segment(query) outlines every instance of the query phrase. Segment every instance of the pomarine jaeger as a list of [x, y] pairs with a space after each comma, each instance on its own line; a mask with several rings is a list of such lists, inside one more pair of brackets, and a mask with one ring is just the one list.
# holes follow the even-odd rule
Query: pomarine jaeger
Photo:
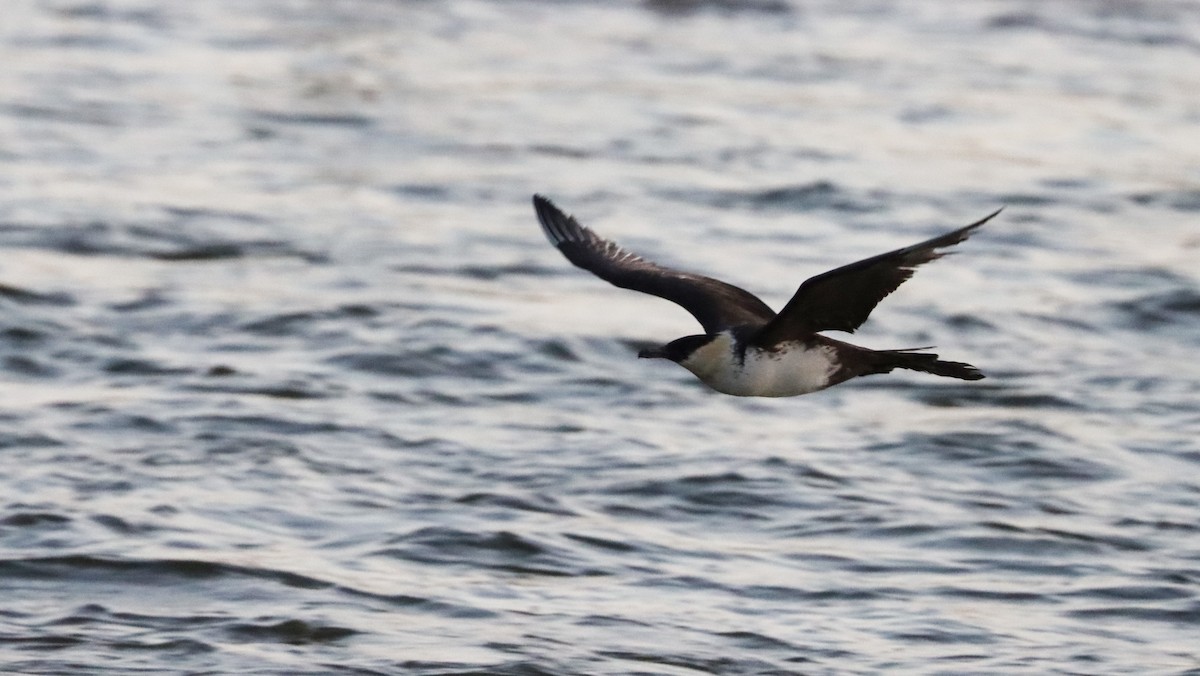
[[616, 286], [658, 296], [682, 306], [700, 323], [705, 333], [683, 337], [659, 347], [639, 351], [640, 358], [665, 358], [681, 365], [714, 390], [737, 396], [785, 397], [811, 393], [859, 376], [887, 373], [898, 368], [965, 380], [979, 380], [985, 376], [971, 364], [941, 360], [926, 347], [890, 350], [872, 350], [823, 336], [820, 331], [853, 332], [864, 323], [877, 304], [912, 276], [917, 266], [942, 257], [940, 250], [963, 241], [1001, 210], [971, 224], [935, 238], [834, 269], [804, 281], [778, 315], [759, 298], [736, 286], [709, 277], [663, 267], [626, 250], [596, 234], [541, 195], [533, 195], [533, 205], [545, 235], [571, 263]]

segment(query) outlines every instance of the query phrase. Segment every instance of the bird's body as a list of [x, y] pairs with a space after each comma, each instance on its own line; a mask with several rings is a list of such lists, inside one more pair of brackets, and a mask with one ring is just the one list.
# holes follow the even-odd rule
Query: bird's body
[[732, 331], [725, 331], [715, 335], [712, 340], [699, 347], [679, 363], [716, 391], [738, 396], [788, 397], [813, 392], [829, 386], [840, 365], [836, 350], [830, 346], [817, 343], [807, 344], [802, 341], [785, 342], [770, 350], [740, 343]]
[[838, 268], [806, 280], [778, 315], [757, 297], [735, 286], [711, 278], [659, 266], [625, 250], [583, 226], [537, 194], [532, 201], [546, 236], [574, 264], [617, 286], [659, 296], [683, 306], [700, 322], [706, 333], [683, 337], [658, 348], [641, 351], [639, 357], [664, 358], [679, 363], [716, 391], [738, 396], [788, 397], [817, 391], [855, 377], [883, 373], [900, 368], [967, 380], [985, 377], [970, 364], [938, 360], [938, 355], [915, 351], [928, 348], [897, 350], [872, 350], [829, 338], [817, 332], [827, 330], [853, 331], [864, 322], [876, 304], [911, 276], [915, 267], [943, 255], [936, 250], [958, 243], [999, 212], [940, 237]]

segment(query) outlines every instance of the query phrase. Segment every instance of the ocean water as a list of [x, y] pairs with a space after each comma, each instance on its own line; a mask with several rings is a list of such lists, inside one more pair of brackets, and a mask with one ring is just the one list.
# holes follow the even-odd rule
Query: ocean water
[[[1056, 674], [1200, 674], [1200, 3], [1188, 1], [813, 2], [798, 0], [492, 1], [336, 0], [168, 3], [133, 0], [15, 0], [0, 20], [0, 673], [19, 674]], [[783, 401], [716, 395], [674, 364], [636, 360], [637, 348], [697, 332], [690, 315], [663, 300], [616, 289], [569, 265], [541, 236], [528, 198], [544, 193], [601, 233], [650, 258], [735, 282], [779, 308], [806, 276], [966, 224], [1004, 205], [1003, 214], [886, 300], [851, 341], [879, 349], [936, 344], [943, 357], [977, 364], [989, 378], [970, 383], [898, 371]]]

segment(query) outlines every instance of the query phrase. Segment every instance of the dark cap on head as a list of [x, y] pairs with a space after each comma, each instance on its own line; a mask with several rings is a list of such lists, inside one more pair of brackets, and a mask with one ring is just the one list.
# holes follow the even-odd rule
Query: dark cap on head
[[676, 362], [680, 362], [684, 360], [700, 347], [708, 343], [713, 339], [713, 335], [692, 335], [677, 339], [663, 346], [644, 349], [638, 352], [638, 358], [663, 358]]

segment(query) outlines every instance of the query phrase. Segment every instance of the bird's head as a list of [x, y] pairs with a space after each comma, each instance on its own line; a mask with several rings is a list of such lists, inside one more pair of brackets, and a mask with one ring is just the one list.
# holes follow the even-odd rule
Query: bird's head
[[641, 350], [638, 354], [638, 358], [657, 358], [666, 359], [678, 363], [682, 363], [694, 355], [700, 349], [713, 343], [717, 336], [712, 335], [693, 335], [683, 337], [670, 342], [665, 345]]

